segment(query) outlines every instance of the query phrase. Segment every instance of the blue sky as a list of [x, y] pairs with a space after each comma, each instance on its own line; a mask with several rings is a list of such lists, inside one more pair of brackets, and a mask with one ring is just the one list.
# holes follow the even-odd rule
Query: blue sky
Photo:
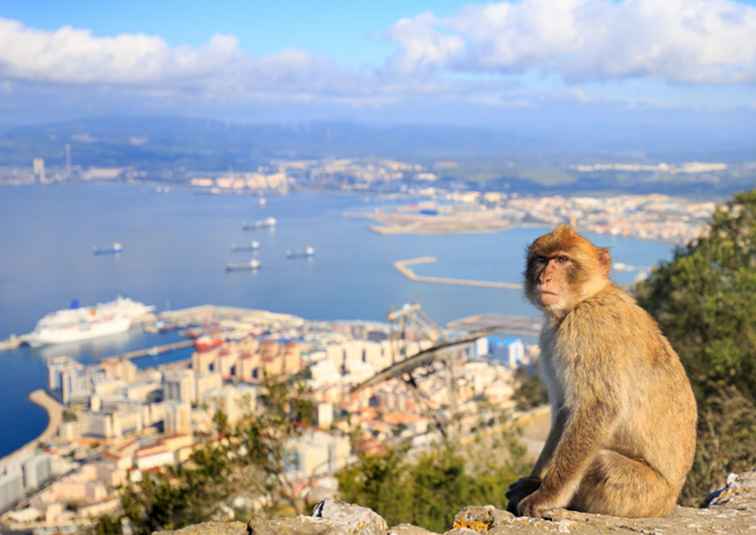
[[508, 116], [529, 116], [536, 122], [547, 121], [552, 112], [618, 120], [629, 114], [664, 114], [686, 112], [706, 118], [756, 113], [756, 0], [522, 0], [483, 4], [449, 0], [436, 2], [384, 1], [193, 2], [173, 0], [116, 2], [0, 1], [0, 120], [6, 124], [114, 113], [197, 115], [244, 121], [342, 120], [485, 124], [492, 118], [505, 123]]

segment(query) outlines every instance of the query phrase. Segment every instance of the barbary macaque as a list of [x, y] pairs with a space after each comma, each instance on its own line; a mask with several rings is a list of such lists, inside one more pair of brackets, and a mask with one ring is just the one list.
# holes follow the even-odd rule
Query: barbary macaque
[[530, 476], [513, 483], [508, 490], [509, 509], [521, 515], [544, 517], [550, 509], [561, 508], [626, 517], [664, 516], [673, 510], [692, 463], [695, 449], [697, 412], [694, 395], [680, 359], [649, 314], [639, 307], [631, 296], [610, 281], [611, 258], [608, 249], [596, 247], [568, 225], [562, 225], [535, 240], [528, 248], [524, 287], [529, 300], [544, 312], [544, 325], [540, 338], [540, 370], [547, 387], [551, 409], [551, 430]]

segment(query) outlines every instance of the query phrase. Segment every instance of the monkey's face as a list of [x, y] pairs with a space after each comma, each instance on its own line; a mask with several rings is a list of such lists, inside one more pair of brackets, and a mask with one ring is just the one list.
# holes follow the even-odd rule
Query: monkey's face
[[570, 309], [572, 304], [571, 296], [575, 293], [569, 290], [576, 277], [576, 266], [566, 251], [556, 251], [552, 254], [547, 256], [542, 254], [534, 255], [529, 263], [530, 279], [529, 298], [538, 306], [543, 309], [556, 312]]
[[594, 294], [607, 284], [610, 261], [607, 249], [596, 248], [589, 241], [575, 233], [571, 227], [561, 226], [552, 232], [538, 238], [528, 249], [527, 263], [525, 273], [525, 288], [528, 299], [539, 308], [554, 315], [563, 315], [571, 310], [581, 301]]

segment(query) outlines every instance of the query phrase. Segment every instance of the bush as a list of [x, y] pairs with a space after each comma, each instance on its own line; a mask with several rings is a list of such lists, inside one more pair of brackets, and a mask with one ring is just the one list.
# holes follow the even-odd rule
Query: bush
[[358, 462], [336, 474], [342, 499], [372, 508], [390, 524], [409, 523], [439, 532], [448, 530], [455, 514], [465, 506], [491, 504], [503, 509], [506, 505], [505, 493], [507, 488], [526, 468], [523, 462], [525, 451], [511, 435], [504, 435], [503, 440], [481, 449], [482, 455], [469, 455], [477, 449], [475, 444], [462, 445], [451, 443], [440, 445], [412, 459], [406, 448], [395, 448], [382, 455], [362, 455]]
[[747, 470], [756, 465], [756, 307], [756, 189], [738, 195], [715, 213], [706, 236], [676, 250], [672, 261], [663, 264], [653, 271], [647, 280], [637, 285], [635, 291], [639, 304], [652, 314], [682, 359], [693, 385], [699, 408], [698, 443], [694, 465], [683, 493], [683, 502], [696, 505], [708, 491], [722, 484], [728, 472]]

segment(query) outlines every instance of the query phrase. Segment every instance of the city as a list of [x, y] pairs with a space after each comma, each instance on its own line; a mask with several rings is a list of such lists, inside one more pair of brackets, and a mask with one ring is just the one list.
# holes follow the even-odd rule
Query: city
[[[139, 370], [129, 359], [116, 356], [87, 367], [65, 356], [48, 360], [48, 390], [58, 399], [50, 400], [51, 430], [44, 438], [3, 460], [0, 488], [1, 508], [13, 507], [2, 516], [2, 522], [11, 529], [63, 530], [88, 525], [94, 518], [120, 509], [119, 486], [139, 481], [144, 473], [185, 461], [194, 447], [214, 438], [214, 414], [222, 412], [231, 426], [263, 409], [260, 398], [266, 380], [286, 381], [303, 380], [315, 409], [313, 426], [286, 447], [292, 457], [286, 476], [301, 494], [334, 495], [334, 474], [361, 452], [377, 452], [408, 439], [416, 450], [438, 441], [438, 418], [463, 430], [478, 425], [486, 413], [485, 406], [513, 409], [514, 369], [529, 365], [537, 355], [537, 346], [525, 346], [519, 338], [484, 335], [442, 352], [444, 358], [424, 366], [432, 373], [416, 374], [415, 386], [401, 386], [403, 372], [373, 384], [369, 380], [445, 339], [471, 335], [441, 329], [423, 320], [418, 305], [403, 307], [394, 314], [395, 323], [353, 322], [312, 322], [294, 316], [237, 308], [205, 306], [151, 315], [138, 319], [143, 329], [181, 330], [194, 341], [191, 358]], [[235, 496], [244, 503], [257, 504], [266, 496]], [[443, 368], [453, 366], [453, 384]]]

